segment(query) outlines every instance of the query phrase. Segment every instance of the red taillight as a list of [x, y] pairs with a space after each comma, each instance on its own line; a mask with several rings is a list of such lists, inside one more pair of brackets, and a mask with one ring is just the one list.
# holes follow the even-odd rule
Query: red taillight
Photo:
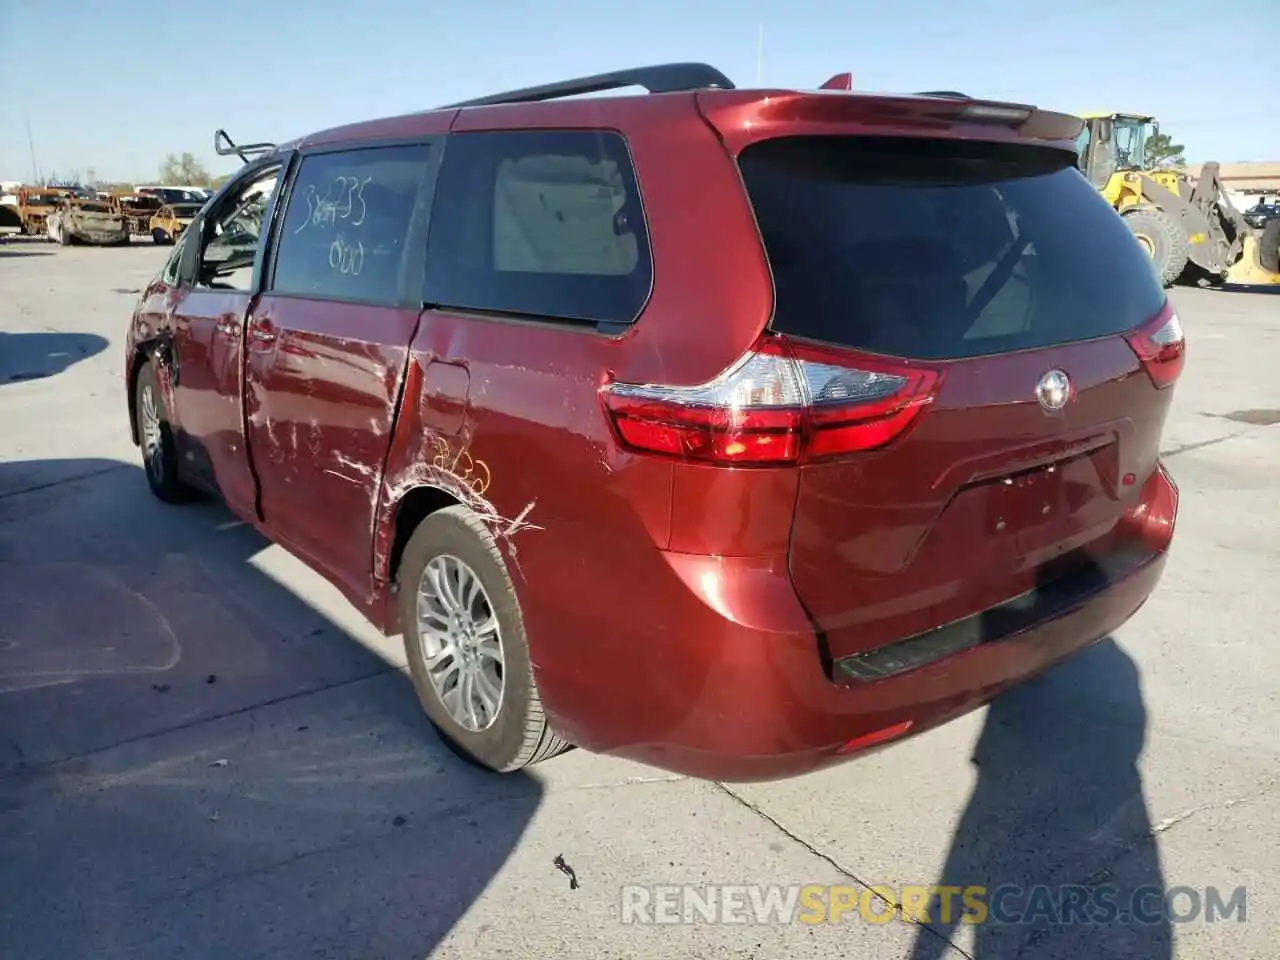
[[602, 389], [603, 401], [622, 443], [633, 450], [690, 460], [737, 465], [777, 465], [825, 458], [879, 448], [902, 434], [935, 396], [941, 374], [935, 369], [831, 352], [770, 336], [765, 338], [724, 374], [705, 384], [690, 387], [611, 383]]
[[1155, 387], [1162, 389], [1172, 385], [1179, 377], [1184, 367], [1186, 346], [1184, 334], [1177, 314], [1167, 304], [1164, 309], [1152, 319], [1126, 336], [1128, 342], [1141, 361]]

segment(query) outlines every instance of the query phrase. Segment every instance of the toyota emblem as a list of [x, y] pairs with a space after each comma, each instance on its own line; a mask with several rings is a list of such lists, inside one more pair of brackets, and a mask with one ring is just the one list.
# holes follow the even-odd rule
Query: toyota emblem
[[1047, 411], [1056, 413], [1062, 410], [1070, 398], [1071, 384], [1066, 374], [1062, 370], [1054, 369], [1042, 375], [1035, 388], [1036, 397], [1041, 406]]

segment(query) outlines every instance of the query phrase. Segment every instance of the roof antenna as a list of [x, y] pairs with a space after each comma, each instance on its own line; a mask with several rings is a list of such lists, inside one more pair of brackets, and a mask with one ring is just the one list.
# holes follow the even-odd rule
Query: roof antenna
[[764, 29], [761, 23], [758, 32], [757, 59], [757, 70], [756, 81], [757, 87], [762, 85], [764, 46]]

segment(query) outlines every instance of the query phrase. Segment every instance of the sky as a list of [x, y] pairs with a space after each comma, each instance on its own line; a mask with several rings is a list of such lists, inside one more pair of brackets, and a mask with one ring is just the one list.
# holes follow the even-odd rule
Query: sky
[[835, 73], [851, 71], [857, 89], [893, 92], [947, 89], [1072, 112], [1115, 111], [1153, 114], [1191, 161], [1280, 160], [1280, 58], [1276, 45], [1275, 0], [1172, 0], [1125, 9], [1113, 0], [1076, 0], [1075, 8], [994, 0], [979, 4], [942, 0], [899, 2], [656, 0], [627, 4], [563, 0], [477, 0], [451, 6], [407, 0], [222, 0], [207, 4], [181, 4], [166, 0], [0, 0], [0, 180], [31, 178], [33, 151], [41, 175], [94, 172], [99, 179], [140, 182], [155, 178], [166, 154], [192, 152], [215, 174], [234, 172], [239, 162], [215, 156], [213, 131], [222, 126], [237, 140], [278, 142], [341, 123], [411, 112], [497, 91], [643, 64], [692, 60], [712, 64], [743, 86], [815, 88]]

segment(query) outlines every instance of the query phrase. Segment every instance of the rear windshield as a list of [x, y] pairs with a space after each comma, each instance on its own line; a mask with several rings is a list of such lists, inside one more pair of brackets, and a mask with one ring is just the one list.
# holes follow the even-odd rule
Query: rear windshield
[[1150, 259], [1122, 221], [1076, 169], [1073, 156], [1044, 148], [914, 139], [817, 136], [771, 139], [746, 148], [739, 162], [774, 274], [776, 299], [773, 328], [779, 332], [905, 358], [937, 360], [979, 356], [1107, 336], [1133, 328], [1160, 311], [1166, 297]]

